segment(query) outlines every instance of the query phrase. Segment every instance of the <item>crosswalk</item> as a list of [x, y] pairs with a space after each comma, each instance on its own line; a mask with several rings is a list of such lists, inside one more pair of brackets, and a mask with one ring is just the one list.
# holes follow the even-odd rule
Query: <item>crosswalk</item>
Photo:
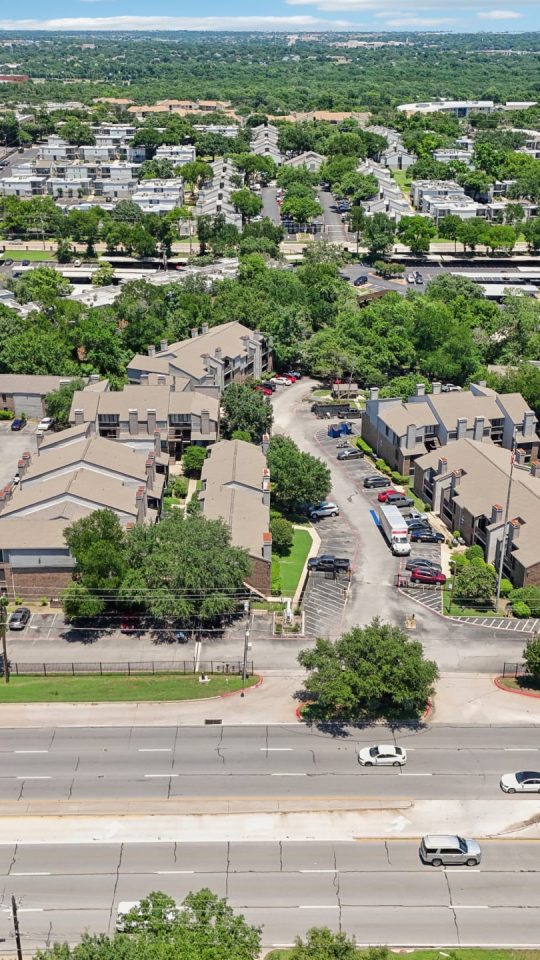
[[456, 622], [487, 627], [501, 631], [528, 634], [533, 634], [540, 633], [540, 618], [519, 619], [500, 617], [488, 617], [454, 616], [450, 618]]
[[320, 637], [336, 637], [340, 634], [339, 626], [341, 622], [346, 602], [348, 583], [347, 579], [333, 579], [332, 575], [316, 574], [311, 574], [304, 598], [305, 632], [307, 636]]

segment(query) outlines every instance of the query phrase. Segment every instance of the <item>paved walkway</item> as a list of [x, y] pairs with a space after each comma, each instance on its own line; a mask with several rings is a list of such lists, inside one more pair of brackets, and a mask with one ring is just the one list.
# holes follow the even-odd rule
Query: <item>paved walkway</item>
[[438, 682], [433, 711], [429, 717], [429, 723], [457, 724], [461, 723], [490, 724], [501, 724], [540, 725], [540, 698], [529, 697], [501, 690], [495, 686], [492, 678], [476, 674], [443, 674]]

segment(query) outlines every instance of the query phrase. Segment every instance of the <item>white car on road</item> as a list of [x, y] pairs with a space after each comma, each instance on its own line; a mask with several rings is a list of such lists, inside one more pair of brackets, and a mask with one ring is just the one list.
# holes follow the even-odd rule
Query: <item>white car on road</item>
[[505, 792], [509, 793], [522, 792], [531, 792], [540, 793], [540, 772], [534, 771], [519, 771], [521, 772], [504, 774], [501, 778], [500, 783], [501, 789]]
[[398, 746], [382, 744], [361, 749], [358, 753], [358, 759], [360, 764], [364, 766], [383, 765], [402, 766], [406, 763], [407, 757], [406, 750]]

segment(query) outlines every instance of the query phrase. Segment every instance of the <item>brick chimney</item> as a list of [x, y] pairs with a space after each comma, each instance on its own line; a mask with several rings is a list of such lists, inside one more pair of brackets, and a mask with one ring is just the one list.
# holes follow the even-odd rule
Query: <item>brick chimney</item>
[[84, 422], [84, 412], [82, 408], [78, 408], [74, 410], [74, 421], [75, 425], [82, 425]]
[[425, 384], [423, 383], [420, 383], [416, 384], [416, 395], [417, 397], [421, 397], [425, 396]]
[[159, 456], [161, 452], [161, 436], [160, 432], [157, 428], [154, 432], [154, 451], [155, 457]]
[[476, 416], [474, 422], [474, 432], [473, 436], [474, 440], [480, 442], [483, 440], [484, 430], [484, 417]]
[[155, 345], [151, 344], [149, 344], [147, 348], [147, 352], [149, 357], [154, 357], [156, 353]]
[[491, 524], [496, 524], [502, 522], [503, 514], [503, 508], [501, 504], [493, 504], [491, 510]]
[[272, 537], [270, 532], [263, 532], [263, 542], [262, 551], [263, 559], [270, 562], [272, 557]]
[[433, 382], [432, 387], [432, 393], [433, 395], [437, 395], [441, 394], [441, 390], [442, 386], [441, 382]]
[[198, 328], [196, 327], [192, 328], [191, 327], [190, 334], [191, 338], [194, 339], [198, 336]]
[[155, 462], [153, 454], [149, 454], [146, 460], [145, 465], [147, 477], [147, 484], [150, 488], [154, 485], [155, 479]]
[[135, 408], [129, 408], [129, 433], [132, 435], [138, 435], [138, 410]]
[[160, 352], [164, 352], [167, 351], [168, 347], [168, 340], [166, 339], [161, 339], [160, 342]]
[[268, 452], [270, 439], [268, 434], [264, 434], [262, 437], [261, 446], [262, 453], [266, 456]]
[[438, 460], [437, 475], [445, 475], [448, 471], [448, 462], [446, 457], [440, 457]]
[[203, 335], [207, 334], [209, 330], [209, 325], [207, 322], [203, 322], [205, 323], [202, 323], [201, 330]]
[[509, 526], [509, 540], [512, 545], [515, 542], [519, 539], [521, 523], [516, 517], [515, 519], [511, 520]]
[[145, 486], [140, 485], [136, 492], [136, 496], [137, 522], [141, 523], [144, 519], [146, 514], [146, 490]]
[[459, 486], [461, 478], [461, 470], [453, 470], [452, 475], [451, 486], [453, 490]]
[[536, 460], [531, 463], [530, 472], [532, 476], [536, 477], [540, 477], [540, 460]]
[[153, 435], [156, 429], [156, 410], [151, 408], [147, 410], [147, 430], [148, 434]]
[[270, 472], [267, 467], [263, 472], [262, 485], [262, 489], [263, 495], [262, 499], [263, 505], [269, 507], [270, 505]]

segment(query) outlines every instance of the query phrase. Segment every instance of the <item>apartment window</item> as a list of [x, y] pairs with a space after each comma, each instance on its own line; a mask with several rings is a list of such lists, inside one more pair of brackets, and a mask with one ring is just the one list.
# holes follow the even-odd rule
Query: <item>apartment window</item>
[[170, 414], [169, 419], [171, 425], [178, 424], [191, 424], [191, 414]]
[[110, 425], [119, 426], [119, 414], [98, 414], [98, 421], [100, 425]]

